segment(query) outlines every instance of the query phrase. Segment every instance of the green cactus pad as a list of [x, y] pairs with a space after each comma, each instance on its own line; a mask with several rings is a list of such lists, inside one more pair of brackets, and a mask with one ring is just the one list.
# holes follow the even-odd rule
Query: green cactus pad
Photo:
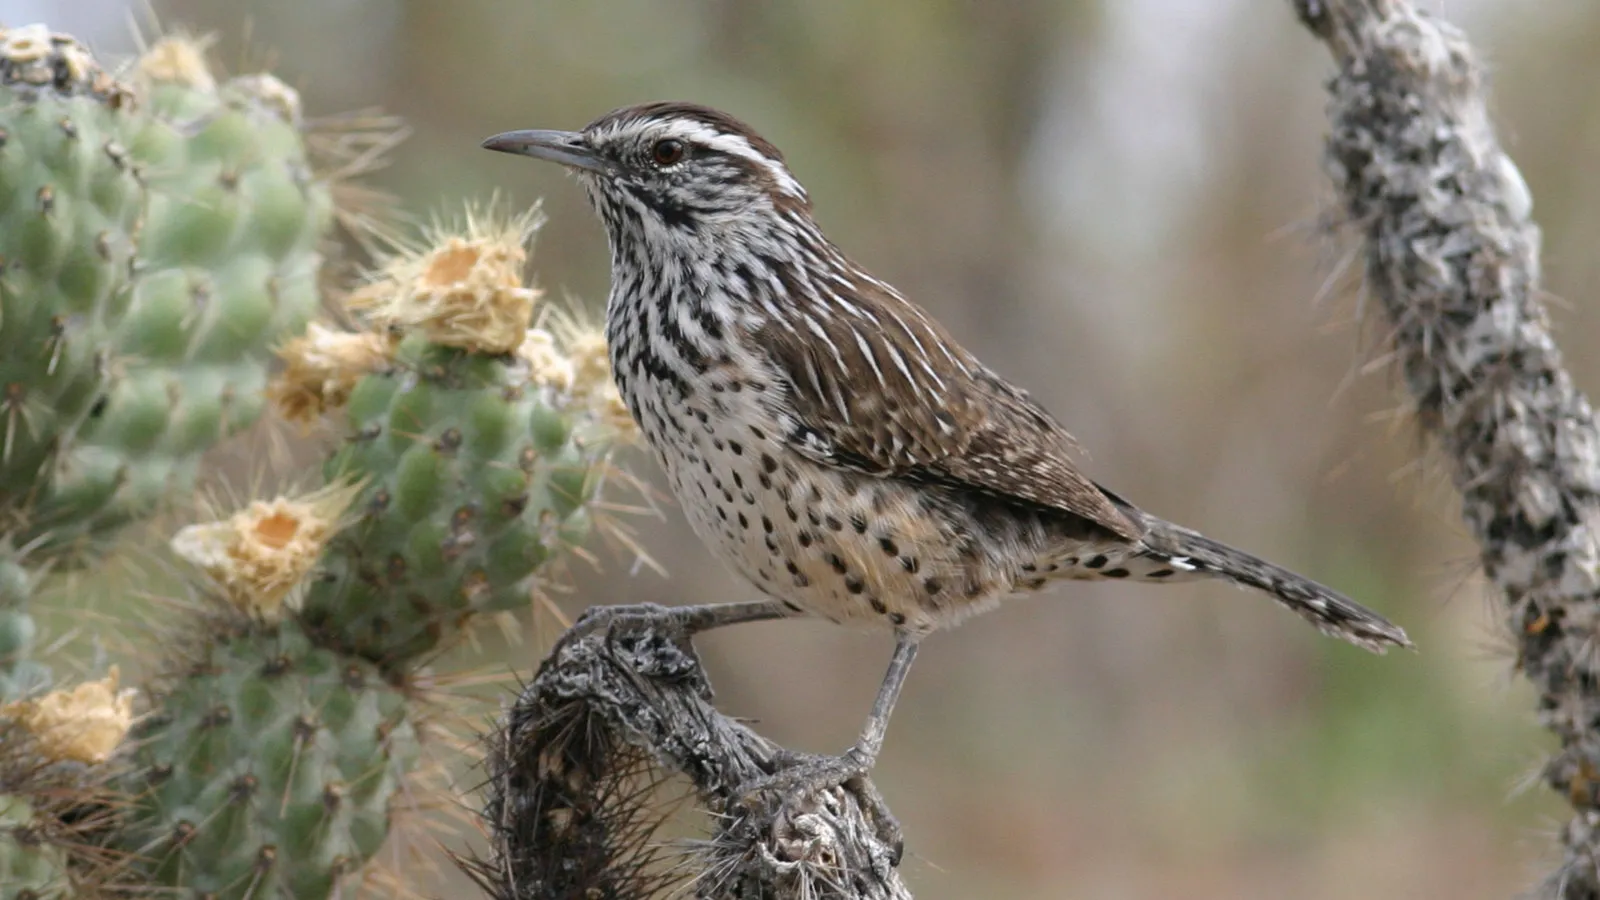
[[111, 80], [76, 41], [34, 26], [0, 30], [0, 381], [0, 530], [45, 560], [70, 563], [90, 558], [125, 525], [191, 493], [203, 451], [259, 418], [271, 350], [302, 330], [319, 304], [320, 244], [333, 222], [331, 190], [310, 170], [295, 93], [267, 74], [238, 78], [217, 86], [203, 66], [198, 45], [178, 37], [159, 40], [141, 65], [139, 92]]
[[0, 233], [0, 414], [0, 529], [25, 516], [42, 492], [37, 479], [46, 471], [61, 436], [73, 431], [93, 412], [109, 381], [111, 356], [105, 339], [126, 311], [144, 192], [137, 166], [127, 151], [127, 137], [138, 117], [126, 92], [91, 71], [79, 78], [39, 82], [37, 65], [55, 65], [48, 55], [28, 64], [0, 66]]
[[36, 692], [49, 684], [49, 672], [44, 666], [31, 658], [36, 639], [37, 625], [27, 608], [39, 580], [6, 548], [0, 546], [0, 705]]
[[64, 851], [46, 838], [31, 804], [16, 795], [0, 794], [0, 900], [67, 900], [75, 895], [68, 871], [67, 857]]
[[129, 155], [143, 174], [148, 198], [138, 245], [139, 275], [125, 316], [111, 335], [112, 379], [93, 415], [62, 449], [54, 477], [54, 493], [38, 505], [35, 526], [62, 537], [105, 535], [191, 489], [203, 450], [255, 421], [262, 411], [267, 359], [275, 344], [302, 331], [318, 304], [319, 243], [333, 220], [328, 186], [312, 176], [288, 91], [266, 76], [253, 76], [220, 86], [155, 83], [145, 98], [148, 112], [127, 135]]
[[136, 728], [132, 764], [125, 788], [133, 798], [119, 835], [120, 849], [142, 858], [144, 879], [190, 896], [311, 900], [329, 897], [378, 850], [386, 836], [404, 772], [415, 766], [418, 750], [405, 696], [370, 664], [314, 647], [296, 625], [237, 624], [196, 642], [202, 654], [152, 695], [156, 712]]
[[334, 539], [304, 606], [303, 618], [320, 640], [388, 666], [400, 666], [436, 648], [475, 613], [523, 608], [530, 602], [533, 575], [546, 561], [586, 539], [590, 524], [588, 507], [605, 472], [611, 445], [584, 411], [565, 408], [550, 389], [537, 384], [525, 362], [511, 355], [493, 356], [431, 345], [418, 335], [401, 342], [392, 369], [366, 376], [354, 387], [347, 408], [350, 436], [326, 466], [328, 478], [366, 478], [366, 491], [353, 508], [359, 520]]

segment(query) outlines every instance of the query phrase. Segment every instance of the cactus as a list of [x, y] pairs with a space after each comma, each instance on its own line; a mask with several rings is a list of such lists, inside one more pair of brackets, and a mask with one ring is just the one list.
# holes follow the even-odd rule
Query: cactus
[[115, 669], [107, 678], [0, 705], [0, 900], [62, 900], [89, 895], [111, 878], [106, 859], [93, 844], [93, 832], [104, 825], [103, 812], [112, 798], [103, 785], [108, 772], [104, 765], [128, 733], [133, 717], [133, 692], [119, 688]]
[[[307, 594], [304, 614], [307, 625], [347, 651], [395, 669], [432, 651], [474, 614], [527, 607], [537, 573], [546, 562], [585, 540], [591, 527], [590, 507], [608, 470], [612, 448], [627, 431], [604, 361], [604, 342], [574, 326], [551, 331], [527, 328], [538, 294], [522, 284], [523, 245], [537, 222], [531, 217], [500, 226], [470, 215], [463, 234], [437, 236], [430, 250], [397, 254], [352, 301], [390, 334], [401, 335], [384, 360], [347, 389], [349, 438], [326, 463], [327, 477], [360, 479], [366, 485], [355, 524], [334, 541], [320, 577]], [[315, 346], [290, 348], [291, 370], [311, 369], [303, 360]]]
[[[216, 82], [195, 40], [162, 38], [135, 64], [129, 84], [111, 78], [75, 40], [32, 25], [0, 34], [0, 256], [0, 560], [0, 896], [70, 896], [108, 874], [90, 863], [119, 848], [138, 854], [213, 796], [215, 770], [260, 772], [264, 791], [287, 790], [280, 744], [257, 743], [252, 732], [234, 732], [213, 757], [186, 757], [159, 791], [142, 782], [126, 810], [100, 788], [122, 762], [111, 758], [131, 720], [131, 698], [98, 683], [47, 693], [51, 673], [34, 659], [35, 623], [28, 609], [45, 568], [90, 560], [127, 525], [186, 495], [194, 486], [201, 452], [259, 417], [272, 348], [302, 330], [319, 302], [319, 247], [332, 220], [329, 184], [309, 166], [296, 94], [268, 75]], [[316, 799], [327, 820], [315, 819], [304, 795], [262, 802], [260, 814], [236, 819], [246, 836], [282, 817], [346, 835], [347, 849], [330, 836], [308, 851], [331, 849], [358, 864], [382, 841], [392, 781], [365, 774], [393, 748], [396, 773], [407, 768], [414, 743], [397, 690], [376, 678], [369, 690], [350, 681], [359, 663], [311, 650], [291, 624], [267, 627], [259, 615], [235, 622], [196, 646], [218, 673], [162, 679], [163, 705], [145, 724], [123, 787], [151, 774], [155, 754], [174, 755], [210, 723], [204, 703], [229, 689], [256, 726], [303, 727], [307, 711], [343, 710], [338, 741], [317, 740], [294, 756], [296, 778], [321, 778]], [[291, 892], [338, 875], [302, 853], [305, 842], [282, 844]], [[357, 719], [397, 712], [378, 749], [359, 743]], [[292, 661], [272, 693], [249, 667], [267, 655]], [[208, 829], [198, 839], [222, 885], [239, 861], [204, 844], [217, 833]], [[125, 867], [138, 888], [157, 875], [176, 885], [198, 880], [165, 868]], [[73, 824], [94, 820], [93, 850]], [[341, 811], [327, 805], [338, 790], [349, 794]], [[304, 569], [273, 588], [288, 593]]]
[[331, 896], [343, 876], [355, 872], [377, 851], [388, 833], [391, 804], [417, 758], [418, 748], [405, 694], [368, 663], [315, 647], [292, 618], [272, 623], [240, 615], [215, 622], [195, 641], [196, 655], [152, 689], [157, 712], [139, 725], [127, 788], [135, 798], [124, 814], [117, 845], [144, 861], [140, 878], [202, 896], [319, 898]]
[[[600, 332], [546, 306], [523, 272], [538, 218], [475, 210], [412, 246], [395, 245], [344, 299], [356, 328], [309, 321], [327, 288], [318, 251], [334, 215], [329, 179], [311, 171], [297, 96], [269, 74], [218, 81], [194, 40], [161, 38], [117, 82], [72, 39], [35, 27], [0, 30], [0, 176], [0, 571], [0, 899], [140, 895], [323, 900], [374, 882], [376, 857], [427, 789], [429, 739], [440, 734], [431, 662], [480, 615], [525, 609], [562, 558], [608, 524], [599, 506], [615, 448], [631, 438], [631, 422], [611, 382]], [[61, 595], [42, 576], [92, 562], [126, 527], [194, 492], [202, 452], [266, 411], [304, 427], [336, 433], [317, 486], [236, 508], [177, 530], [168, 547], [190, 567], [186, 591], [162, 595], [161, 633], [144, 644], [139, 701], [112, 676], [55, 692], [37, 653], [29, 602]]]
[[304, 495], [250, 502], [223, 520], [191, 525], [176, 533], [171, 547], [202, 575], [205, 613], [166, 646], [187, 648], [147, 690], [153, 711], [135, 733], [122, 786], [129, 798], [111, 845], [138, 860], [136, 883], [223, 897], [274, 896], [318, 900], [345, 889], [392, 831], [421, 757], [419, 661], [480, 613], [528, 606], [535, 572], [587, 533], [588, 513], [616, 442], [627, 436], [605, 366], [603, 341], [568, 318], [552, 330], [528, 328], [539, 296], [520, 275], [532, 218], [495, 226], [472, 216], [464, 234], [437, 236], [430, 249], [397, 254], [351, 300], [379, 329], [352, 333], [318, 323], [280, 349], [286, 365], [267, 393], [284, 418], [306, 425], [342, 418], [347, 426], [325, 467], [325, 486]]
[[48, 686], [49, 672], [32, 656], [37, 630], [37, 625], [27, 606], [37, 590], [40, 579], [38, 573], [29, 569], [20, 555], [8, 547], [0, 546], [0, 703], [15, 700]]
[[105, 345], [129, 307], [133, 264], [146, 191], [124, 141], [137, 117], [129, 88], [109, 78], [77, 43], [34, 27], [0, 32], [0, 121], [0, 251], [7, 263], [0, 275], [0, 452], [0, 528], [15, 535], [32, 528], [37, 501], [52, 489], [34, 479], [49, 470], [61, 444], [93, 414], [112, 383], [112, 362]]
[[48, 688], [49, 673], [33, 656], [36, 624], [27, 607], [40, 582], [38, 567], [47, 562], [35, 524], [40, 503], [54, 488], [39, 476], [52, 468], [65, 439], [89, 418], [113, 381], [105, 341], [127, 311], [144, 187], [122, 139], [135, 116], [131, 89], [108, 76], [78, 43], [38, 27], [0, 31], [0, 125], [0, 289], [0, 703]]
[[0, 702], [46, 689], [50, 674], [33, 656], [36, 625], [27, 608], [47, 567], [64, 568], [95, 557], [130, 523], [186, 496], [193, 488], [202, 451], [259, 416], [271, 348], [284, 336], [300, 332], [317, 302], [318, 245], [330, 225], [329, 188], [308, 167], [295, 94], [267, 75], [216, 83], [193, 40], [164, 37], [139, 60], [129, 84], [110, 77], [77, 41], [39, 26], [0, 30], [0, 266]]
[[200, 603], [179, 617], [179, 630], [161, 644], [177, 650], [162, 661], [162, 671], [145, 690], [152, 709], [135, 727], [118, 786], [127, 800], [107, 843], [131, 861], [124, 879], [128, 887], [179, 889], [199, 896], [325, 898], [378, 851], [389, 831], [397, 800], [418, 760], [419, 744], [408, 691], [369, 663], [314, 645], [294, 614], [304, 581], [340, 524], [355, 486], [337, 484], [307, 495], [252, 502], [224, 520], [187, 526], [173, 537], [173, 550], [200, 570]]
[[69, 883], [70, 873], [66, 852], [43, 837], [44, 829], [48, 829], [48, 821], [41, 821], [32, 804], [24, 798], [9, 794], [0, 794], [0, 900], [21, 900], [27, 898], [68, 900], [65, 888]]
[[[62, 764], [97, 765], [108, 760], [130, 729], [133, 718], [133, 691], [118, 688], [119, 672], [114, 666], [106, 679], [82, 683], [71, 689], [60, 689], [0, 706], [0, 719], [19, 725], [29, 738], [25, 752], [48, 765]], [[7, 765], [14, 763], [16, 757], [6, 756]]]
[[120, 528], [192, 489], [202, 451], [259, 417], [271, 347], [302, 330], [318, 304], [319, 245], [333, 221], [330, 190], [309, 168], [296, 94], [270, 75], [246, 76], [218, 84], [193, 40], [164, 37], [140, 59], [132, 89], [109, 79], [74, 41], [34, 27], [0, 32], [0, 53], [8, 57], [6, 88], [19, 103], [0, 105], [0, 128], [8, 137], [0, 152], [0, 249], [8, 261], [0, 286], [6, 309], [0, 328], [0, 376], [7, 402], [0, 471], [0, 511], [16, 541], [40, 545], [40, 557], [78, 561], [104, 547]]

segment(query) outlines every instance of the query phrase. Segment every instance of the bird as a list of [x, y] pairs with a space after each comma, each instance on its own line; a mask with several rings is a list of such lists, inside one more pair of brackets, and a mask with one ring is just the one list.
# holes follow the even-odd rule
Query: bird
[[888, 631], [896, 638], [891, 660], [859, 737], [844, 754], [815, 761], [797, 777], [822, 786], [860, 782], [876, 761], [894, 708], [922, 639], [1015, 597], [1067, 580], [1174, 582], [1215, 578], [1264, 593], [1326, 634], [1374, 652], [1413, 645], [1403, 629], [1339, 592], [1278, 565], [1146, 512], [1082, 472], [1076, 440], [1037, 400], [970, 353], [930, 314], [858, 264], [828, 237], [816, 219], [810, 197], [778, 148], [732, 114], [694, 103], [667, 100], [615, 109], [577, 131], [517, 130], [491, 136], [482, 147], [560, 164], [577, 177], [608, 234], [611, 280], [604, 324], [615, 383], [696, 535], [763, 595], [756, 601], [671, 608], [695, 629], [803, 615]]

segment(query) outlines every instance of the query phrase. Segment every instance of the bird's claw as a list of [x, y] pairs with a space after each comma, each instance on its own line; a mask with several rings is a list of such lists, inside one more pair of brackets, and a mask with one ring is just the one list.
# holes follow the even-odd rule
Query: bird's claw
[[736, 790], [735, 797], [742, 806], [753, 807], [765, 793], [779, 795], [780, 809], [817, 792], [841, 788], [855, 796], [880, 842], [890, 849], [890, 865], [898, 865], [902, 855], [904, 842], [902, 829], [883, 798], [868, 776], [873, 765], [855, 747], [840, 756], [830, 756], [785, 752], [778, 758], [779, 768], [771, 774], [746, 782]]

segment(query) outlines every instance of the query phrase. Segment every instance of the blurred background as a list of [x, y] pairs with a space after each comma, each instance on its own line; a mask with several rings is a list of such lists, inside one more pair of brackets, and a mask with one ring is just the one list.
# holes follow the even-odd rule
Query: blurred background
[[[1391, 377], [1372, 360], [1382, 325], [1361, 322], [1348, 245], [1319, 229], [1328, 194], [1319, 167], [1327, 58], [1280, 2], [1232, 0], [883, 0], [869, 4], [700, 0], [156, 0], [0, 0], [0, 22], [45, 21], [116, 55], [153, 23], [216, 32], [215, 59], [236, 72], [268, 65], [302, 92], [311, 115], [378, 105], [405, 118], [414, 132], [373, 180], [421, 217], [499, 191], [520, 206], [542, 200], [549, 216], [534, 257], [544, 287], [601, 306], [608, 285], [604, 236], [576, 186], [552, 168], [480, 151], [482, 137], [516, 127], [576, 128], [608, 108], [649, 99], [692, 99], [731, 109], [783, 148], [835, 240], [943, 319], [966, 344], [1055, 410], [1089, 449], [1094, 476], [1139, 504], [1337, 585], [1406, 626], [1424, 652], [1377, 658], [1323, 638], [1262, 598], [1219, 586], [1070, 586], [1010, 605], [928, 642], [899, 707], [876, 778], [908, 832], [907, 877], [919, 898], [1507, 897], [1536, 882], [1564, 808], [1532, 781], [1548, 737], [1533, 724], [1531, 691], [1516, 678], [1447, 480], [1399, 416]], [[1579, 383], [1600, 388], [1600, 321], [1583, 301], [1600, 274], [1600, 182], [1599, 5], [1587, 0], [1432, 0], [1425, 5], [1467, 29], [1489, 62], [1501, 134], [1534, 190], [1553, 314]], [[835, 753], [853, 740], [887, 659], [889, 640], [810, 623], [777, 623], [716, 633], [702, 642], [724, 707], [790, 747]], [[559, 602], [570, 616], [588, 603], [747, 600], [752, 592], [714, 564], [667, 502], [660, 517], [637, 521], [641, 543], [671, 571], [665, 578], [620, 556], [582, 572]], [[529, 673], [555, 630], [547, 615], [517, 644], [490, 638], [449, 665]], [[446, 867], [413, 883], [432, 896], [474, 896]], [[264, 475], [236, 462], [221, 474], [243, 484]], [[655, 480], [654, 463], [636, 454], [632, 467]]]

